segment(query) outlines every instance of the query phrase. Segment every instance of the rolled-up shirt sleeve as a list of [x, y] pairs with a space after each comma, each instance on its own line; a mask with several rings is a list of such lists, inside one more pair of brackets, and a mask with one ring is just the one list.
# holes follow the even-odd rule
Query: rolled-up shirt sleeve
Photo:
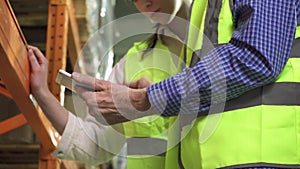
[[108, 161], [116, 154], [118, 154], [124, 144], [125, 140], [124, 136], [112, 127], [103, 125], [96, 121], [93, 117], [89, 116], [84, 120], [75, 116], [71, 113], [69, 113], [68, 121], [62, 136], [59, 144], [56, 150], [51, 154], [60, 159], [72, 160], [94, 165], [100, 164]]
[[[257, 1], [249, 0], [236, 0], [234, 12], [234, 17], [235, 29], [232, 38], [228, 44], [219, 47], [212, 50], [192, 68], [185, 68], [182, 72], [159, 83], [153, 85], [147, 88], [147, 92], [149, 100], [153, 108], [163, 116], [172, 116], [177, 115], [181, 112], [189, 113], [194, 112], [200, 114], [209, 111], [211, 105], [215, 103], [217, 104], [234, 98], [252, 89], [256, 88], [274, 81], [281, 72], [287, 61], [295, 34], [295, 30], [300, 9], [299, 0], [288, 0], [290, 1], [274, 0]], [[189, 111], [183, 111], [185, 106]]]
[[[90, 115], [83, 119], [80, 118], [71, 113], [69, 113], [67, 124], [63, 133], [59, 144], [57, 148], [52, 155], [58, 158], [63, 159], [78, 161], [92, 165], [96, 165], [102, 163], [104, 163], [112, 159], [115, 155], [119, 153], [125, 143], [125, 138], [122, 132], [123, 127], [122, 124], [117, 124], [113, 126], [107, 126], [103, 125]], [[120, 62], [115, 65], [110, 75], [109, 80], [113, 83], [123, 84], [125, 80], [125, 76], [124, 71], [125, 67], [125, 56]]]

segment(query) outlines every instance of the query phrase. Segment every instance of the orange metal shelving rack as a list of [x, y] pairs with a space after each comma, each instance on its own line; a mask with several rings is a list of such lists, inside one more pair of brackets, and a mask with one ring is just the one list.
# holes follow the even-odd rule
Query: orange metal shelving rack
[[[19, 26], [16, 18], [8, 0], [0, 0], [0, 47], [0, 75], [1, 79], [0, 84], [0, 94], [14, 100], [20, 109], [22, 113], [18, 115], [0, 122], [0, 134], [2, 134], [29, 123], [40, 142], [39, 159], [39, 169], [59, 169], [61, 165], [61, 161], [51, 156], [51, 154], [56, 148], [60, 136], [50, 123], [44, 114], [41, 110], [30, 97], [30, 76], [29, 78], [30, 70], [27, 55], [27, 51], [26, 47], [27, 43]], [[48, 83], [51, 90], [55, 96], [59, 99], [60, 92], [60, 86], [55, 83], [55, 77], [58, 69], [65, 69], [66, 65], [66, 54], [68, 49], [71, 56], [72, 65], [75, 65], [75, 61], [80, 49], [79, 35], [75, 15], [73, 1], [71, 0], [49, 0], [48, 24], [47, 33], [46, 56], [49, 61], [49, 78]], [[63, 161], [64, 168], [76, 168], [75, 164], [69, 161]]]

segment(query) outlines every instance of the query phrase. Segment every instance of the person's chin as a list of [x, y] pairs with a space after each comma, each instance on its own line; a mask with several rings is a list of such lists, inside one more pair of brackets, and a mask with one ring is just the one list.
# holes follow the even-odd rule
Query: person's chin
[[169, 21], [169, 17], [162, 17], [160, 18], [151, 18], [150, 20], [154, 23], [158, 23], [162, 25], [167, 25]]

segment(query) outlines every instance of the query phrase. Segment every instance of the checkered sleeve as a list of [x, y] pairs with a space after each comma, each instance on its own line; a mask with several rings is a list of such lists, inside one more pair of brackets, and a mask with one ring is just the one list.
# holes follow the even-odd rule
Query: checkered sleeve
[[214, 49], [193, 67], [184, 69], [181, 73], [147, 88], [147, 92], [151, 105], [164, 116], [174, 116], [181, 112], [207, 112], [212, 104], [225, 102], [227, 100], [237, 97], [245, 92], [260, 86], [273, 82], [282, 70], [289, 56], [290, 51], [295, 34], [295, 28], [297, 24], [297, 16], [299, 16], [299, 0], [290, 0], [286, 1], [278, 0], [266, 0], [262, 1], [244, 0], [236, 0], [234, 11], [234, 16], [235, 30], [229, 43]]

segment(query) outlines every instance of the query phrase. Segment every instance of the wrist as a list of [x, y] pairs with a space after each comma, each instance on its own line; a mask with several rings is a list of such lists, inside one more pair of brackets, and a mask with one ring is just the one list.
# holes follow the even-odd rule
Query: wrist
[[147, 93], [146, 88], [142, 89], [130, 89], [130, 100], [133, 106], [134, 106], [136, 110], [141, 111], [145, 111], [149, 109], [150, 109], [151, 105], [149, 101]]
[[41, 89], [33, 91], [32, 90], [32, 94], [36, 100], [42, 100], [48, 98], [51, 94], [52, 96], [52, 94], [48, 88], [44, 89]]

